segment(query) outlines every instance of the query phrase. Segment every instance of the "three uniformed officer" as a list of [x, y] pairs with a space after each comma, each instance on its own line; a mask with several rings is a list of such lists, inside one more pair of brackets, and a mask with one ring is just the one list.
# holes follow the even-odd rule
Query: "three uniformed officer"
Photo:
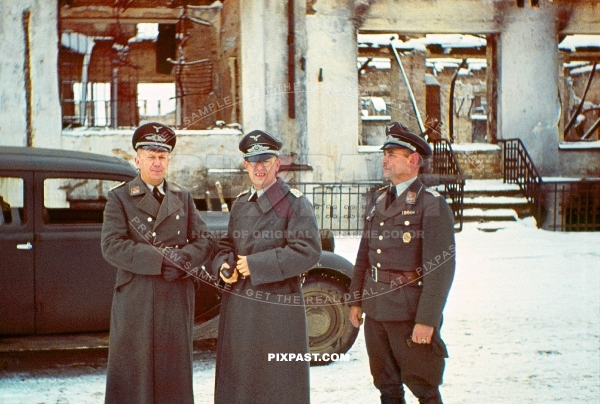
[[[242, 403], [309, 403], [309, 361], [281, 362], [269, 359], [275, 353], [309, 354], [305, 311], [299, 276], [310, 269], [319, 259], [321, 250], [319, 234], [313, 210], [308, 200], [298, 190], [292, 189], [276, 175], [280, 165], [279, 152], [283, 144], [268, 133], [256, 130], [244, 136], [239, 144], [252, 186], [237, 197], [232, 206], [227, 235], [218, 243], [216, 256], [213, 261], [213, 273], [227, 283], [221, 304], [218, 337], [215, 389], [215, 404]], [[224, 269], [228, 269], [233, 273], [225, 275]]]
[[112, 305], [105, 403], [193, 403], [192, 372], [192, 339], [194, 304], [194, 289], [191, 275], [210, 257], [214, 244], [188, 190], [165, 179], [172, 150], [175, 146], [176, 138], [173, 129], [159, 123], [149, 123], [139, 127], [133, 134], [132, 145], [136, 152], [135, 163], [139, 170], [139, 177], [110, 191], [105, 209], [101, 243], [104, 258], [118, 270]]
[[383, 148], [383, 175], [391, 184], [376, 191], [366, 209], [364, 232], [359, 248], [350, 289], [350, 320], [357, 329], [362, 323], [362, 314], [365, 313], [365, 338], [374, 385], [380, 390], [382, 404], [405, 404], [403, 384], [407, 386], [421, 403], [438, 404], [442, 402], [439, 390], [447, 351], [440, 335], [443, 311], [455, 271], [454, 215], [443, 197], [436, 192], [426, 189], [417, 176], [423, 161], [431, 156], [432, 152], [425, 140], [396, 121], [386, 127], [386, 138]]

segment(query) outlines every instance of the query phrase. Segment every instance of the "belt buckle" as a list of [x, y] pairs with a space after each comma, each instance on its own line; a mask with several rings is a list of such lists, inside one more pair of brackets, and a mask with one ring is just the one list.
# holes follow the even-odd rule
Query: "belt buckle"
[[371, 275], [374, 281], [377, 282], [378, 282], [378, 271], [376, 266], [372, 266], [371, 271]]

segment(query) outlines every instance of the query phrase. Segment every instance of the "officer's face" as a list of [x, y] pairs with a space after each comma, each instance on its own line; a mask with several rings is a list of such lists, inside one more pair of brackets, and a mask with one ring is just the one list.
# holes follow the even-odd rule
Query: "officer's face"
[[135, 161], [137, 167], [140, 171], [140, 175], [143, 181], [155, 186], [160, 185], [166, 175], [169, 162], [169, 153], [165, 151], [155, 151], [142, 149], [138, 149]]
[[418, 173], [419, 163], [419, 157], [418, 153], [412, 153], [407, 149], [397, 148], [385, 149], [382, 161], [383, 173], [384, 178], [389, 179], [394, 185], [407, 180], [413, 177]]
[[261, 189], [267, 187], [275, 181], [277, 172], [278, 172], [280, 165], [280, 159], [277, 157], [273, 157], [260, 162], [249, 162], [244, 159], [244, 165], [249, 175], [251, 181], [255, 189]]

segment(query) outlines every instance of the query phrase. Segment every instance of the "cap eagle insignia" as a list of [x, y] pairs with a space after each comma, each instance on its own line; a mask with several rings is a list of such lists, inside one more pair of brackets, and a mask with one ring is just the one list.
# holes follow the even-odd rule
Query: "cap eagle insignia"
[[253, 135], [255, 136], [251, 135], [248, 137], [252, 138], [254, 141], [258, 141], [258, 138], [262, 135], [260, 134], [256, 135]]

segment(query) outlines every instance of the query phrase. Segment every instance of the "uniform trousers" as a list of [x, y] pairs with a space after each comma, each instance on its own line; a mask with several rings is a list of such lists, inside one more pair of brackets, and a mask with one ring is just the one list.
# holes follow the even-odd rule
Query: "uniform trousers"
[[374, 380], [374, 385], [380, 390], [382, 403], [405, 404], [403, 384], [405, 384], [418, 399], [420, 404], [442, 404], [441, 397], [439, 391], [445, 364], [446, 348], [436, 329], [431, 344], [417, 344], [412, 342], [411, 337], [415, 322], [409, 321], [375, 321], [367, 315], [365, 320], [364, 331], [371, 372]]

